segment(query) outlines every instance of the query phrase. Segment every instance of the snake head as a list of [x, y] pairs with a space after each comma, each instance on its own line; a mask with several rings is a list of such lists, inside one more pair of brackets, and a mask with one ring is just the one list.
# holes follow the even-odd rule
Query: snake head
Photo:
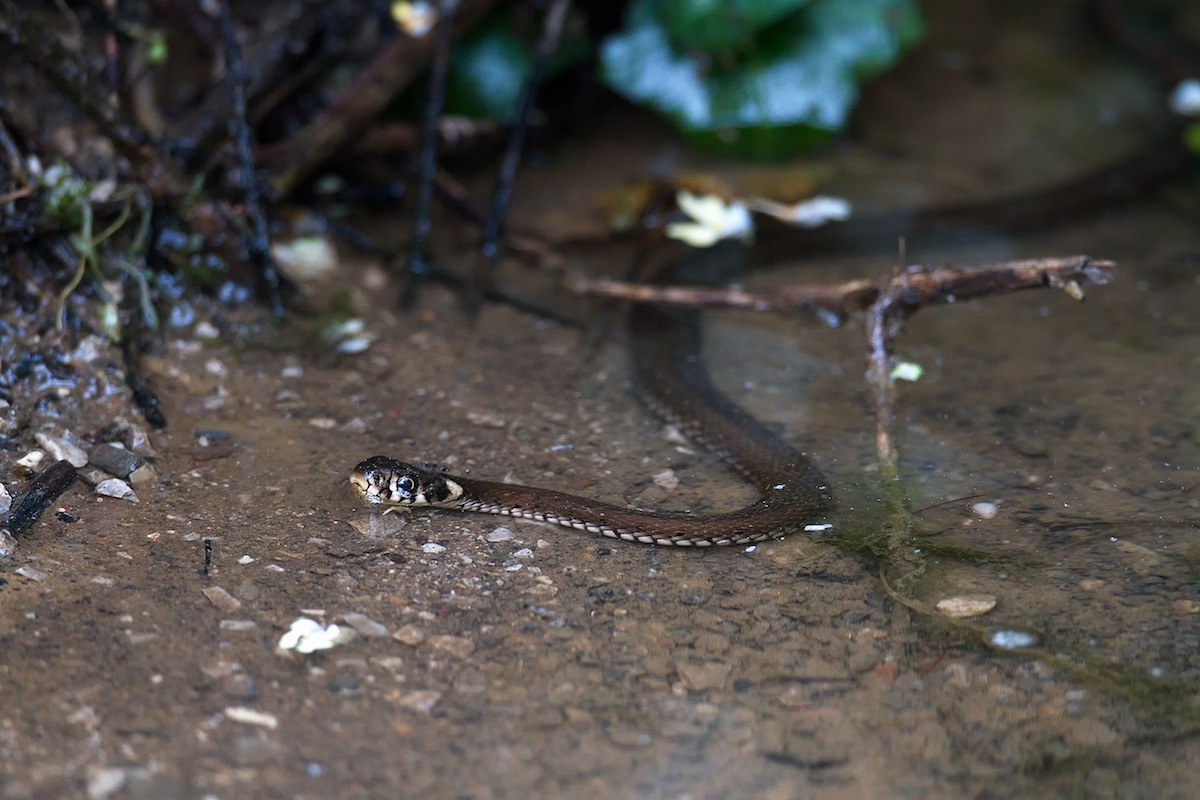
[[349, 478], [352, 489], [370, 505], [409, 506], [444, 506], [453, 504], [463, 493], [462, 487], [448, 477], [424, 468], [383, 456], [376, 456], [362, 462], [355, 467]]

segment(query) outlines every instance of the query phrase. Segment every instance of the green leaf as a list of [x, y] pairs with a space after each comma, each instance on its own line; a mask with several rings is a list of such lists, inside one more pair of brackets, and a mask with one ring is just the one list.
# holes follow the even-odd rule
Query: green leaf
[[512, 119], [524, 84], [532, 68], [532, 55], [507, 24], [507, 17], [493, 16], [475, 29], [453, 48], [446, 86], [446, 110], [464, 116], [507, 122]]
[[843, 127], [858, 96], [858, 82], [888, 66], [922, 34], [920, 20], [914, 0], [815, 0], [758, 32], [741, 50], [716, 57], [703, 51], [683, 51], [672, 44], [670, 31], [659, 20], [660, 0], [636, 0], [630, 10], [625, 29], [605, 42], [602, 51], [602, 76], [612, 90], [664, 113], [682, 130], [700, 141], [754, 155], [780, 158], [824, 140]]
[[675, 43], [685, 48], [693, 47], [711, 51], [718, 51], [739, 48], [747, 44], [759, 31], [802, 7], [810, 4], [813, 0], [659, 0], [659, 7], [655, 15]]

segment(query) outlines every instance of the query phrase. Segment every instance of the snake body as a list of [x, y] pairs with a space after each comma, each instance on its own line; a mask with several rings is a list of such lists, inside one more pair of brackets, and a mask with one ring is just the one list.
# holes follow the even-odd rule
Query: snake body
[[832, 506], [832, 496], [819, 469], [805, 456], [780, 439], [742, 409], [724, 397], [712, 385], [700, 359], [701, 340], [696, 313], [674, 313], [646, 305], [634, 309], [629, 317], [634, 382], [646, 403], [685, 434], [727, 461], [761, 492], [758, 500], [740, 510], [705, 516], [635, 510], [553, 490], [460, 477], [380, 455], [357, 464], [349, 479], [352, 487], [370, 506], [442, 508], [510, 516], [544, 522], [618, 539], [649, 544], [699, 547], [748, 544], [801, 531]]

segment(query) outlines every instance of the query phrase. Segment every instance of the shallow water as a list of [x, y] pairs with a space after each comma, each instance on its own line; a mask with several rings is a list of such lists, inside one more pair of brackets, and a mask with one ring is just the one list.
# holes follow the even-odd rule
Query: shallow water
[[[0, 673], [6, 691], [0, 721], [5, 796], [430, 797], [1159, 797], [1196, 795], [1200, 672], [1200, 511], [1200, 320], [1194, 183], [1131, 206], [1020, 238], [980, 230], [950, 242], [909, 241], [908, 261], [943, 264], [1080, 253], [1117, 260], [1117, 279], [1080, 304], [1049, 290], [925, 310], [908, 324], [899, 352], [927, 368], [921, 381], [901, 388], [896, 431], [907, 489], [926, 538], [913, 543], [911, 596], [928, 604], [959, 594], [992, 594], [998, 605], [977, 624], [1036, 635], [1038, 651], [1001, 653], [893, 601], [882, 588], [877, 560], [836, 540], [869, 536], [882, 522], [859, 321], [834, 331], [809, 322], [742, 314], [709, 315], [709, 364], [719, 385], [827, 468], [842, 501], [829, 542], [798, 538], [715, 553], [627, 545], [533, 524], [443, 513], [383, 516], [357, 507], [344, 491], [349, 468], [377, 452], [639, 505], [704, 510], [734, 507], [747, 493], [713, 458], [677, 442], [630, 397], [620, 335], [590, 358], [576, 331], [492, 304], [469, 326], [449, 292], [431, 287], [414, 316], [391, 312], [392, 285], [360, 290], [354, 301], [379, 339], [364, 355], [329, 361], [305, 356], [296, 323], [276, 349], [200, 346], [178, 329], [148, 365], [171, 425], [154, 439], [160, 482], [133, 504], [73, 490], [62, 498], [79, 522], [44, 519], [21, 543], [40, 580], [9, 573], [0, 591]], [[1085, 158], [1101, 162], [1140, 140], [1156, 89], [1077, 26], [1072, 8], [1055, 6], [998, 21], [934, 5], [930, 43], [908, 66], [871, 90], [856, 139], [830, 166], [861, 203], [977, 195], [1037, 183]], [[717, 169], [712, 160], [679, 148], [651, 121], [623, 115], [554, 153], [525, 176], [516, 223], [561, 237], [595, 227], [588, 198], [659, 167]], [[757, 287], [885, 274], [893, 254], [816, 255], [753, 277]], [[275, 642], [301, 613], [359, 629], [354, 641], [315, 655], [280, 654]], [[337, 279], [372, 286], [379, 268], [348, 258]], [[230, 432], [230, 443], [204, 448], [193, 433], [201, 427]], [[670, 468], [682, 483], [670, 492], [652, 479]], [[997, 505], [991, 520], [971, 512], [980, 500]], [[202, 592], [223, 587], [236, 603]]]

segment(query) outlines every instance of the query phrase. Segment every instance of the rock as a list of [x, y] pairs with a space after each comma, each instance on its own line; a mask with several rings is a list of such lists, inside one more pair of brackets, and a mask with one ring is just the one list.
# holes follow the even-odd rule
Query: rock
[[226, 613], [231, 613], [238, 610], [242, 605], [240, 601], [222, 587], [216, 586], [210, 586], [201, 591], [217, 608]]
[[936, 604], [936, 610], [947, 616], [957, 618], [967, 618], [980, 616], [989, 612], [996, 606], [997, 602], [995, 596], [984, 594], [964, 595], [944, 598]]
[[357, 612], [347, 612], [342, 615], [343, 620], [359, 634], [366, 637], [379, 637], [388, 635], [388, 630], [386, 626], [376, 621], [371, 619], [364, 614]]
[[64, 438], [54, 436], [40, 431], [35, 434], [35, 438], [38, 443], [50, 456], [55, 461], [66, 460], [78, 469], [88, 465], [88, 455], [83, 449]]
[[113, 443], [101, 443], [92, 448], [88, 455], [90, 463], [119, 478], [127, 478], [144, 463], [141, 457], [120, 445]]
[[97, 494], [113, 497], [119, 499], [125, 499], [135, 503], [139, 502], [138, 498], [129, 484], [122, 480], [117, 478], [112, 478], [99, 482], [95, 488]]

